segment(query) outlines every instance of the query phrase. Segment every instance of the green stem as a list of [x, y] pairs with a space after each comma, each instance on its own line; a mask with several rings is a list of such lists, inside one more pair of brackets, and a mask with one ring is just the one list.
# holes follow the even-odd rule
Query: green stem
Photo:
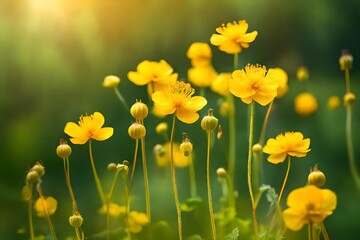
[[350, 79], [349, 68], [346, 67], [345, 70], [345, 78], [346, 84], [345, 82], [346, 86], [346, 91], [347, 93], [351, 92], [350, 87]]
[[254, 232], [254, 234], [255, 240], [259, 239], [258, 238], [258, 226], [256, 214], [256, 204], [253, 192], [252, 185], [251, 172], [252, 174], [252, 151], [253, 139], [254, 119], [254, 101], [252, 101], [250, 105], [250, 112], [249, 131], [249, 139], [248, 158], [247, 176], [248, 182], [248, 186], [252, 205]]
[[128, 239], [131, 240], [131, 234], [129, 226], [129, 218], [128, 220], [129, 212], [129, 193], [126, 182], [127, 175], [124, 175], [123, 179], [124, 189], [125, 206], [126, 210], [125, 211], [125, 219], [126, 231]]
[[291, 158], [292, 157], [288, 156], [288, 164], [286, 173], [282, 186], [281, 190], [279, 194], [278, 200], [277, 202], [279, 206], [280, 204], [281, 198], [286, 184], [290, 170], [291, 164]]
[[145, 137], [141, 138], [141, 142], [142, 158], [143, 169], [144, 179], [145, 193], [146, 207], [147, 217], [150, 225], [151, 222], [151, 217], [150, 200], [149, 183], [148, 179], [147, 164], [146, 158], [145, 141]]
[[29, 222], [30, 236], [31, 240], [34, 240], [34, 230], [33, 226], [32, 209], [32, 203], [33, 189], [33, 185], [32, 184], [28, 185], [28, 186], [30, 193], [30, 198], [28, 202], [28, 212]]
[[112, 183], [108, 196], [106, 206], [107, 225], [107, 239], [110, 240], [111, 227], [110, 210], [110, 205], [112, 201], [112, 198], [115, 187], [119, 173], [121, 171], [117, 170], [115, 173], [114, 179], [113, 179]]
[[37, 186], [37, 190], [39, 194], [42, 205], [45, 215], [46, 218], [51, 232], [54, 240], [58, 240], [57, 239], [54, 227], [51, 220], [50, 216], [47, 210], [47, 206], [46, 201], [42, 192], [41, 186], [40, 185], [40, 181]]
[[196, 182], [195, 171], [193, 157], [191, 153], [189, 157], [192, 159], [190, 159], [189, 168], [190, 187], [190, 196], [193, 198], [197, 196], [197, 191]]
[[171, 178], [172, 184], [174, 197], [175, 201], [176, 209], [177, 209], [178, 227], [179, 240], [182, 240], [182, 225], [181, 212], [180, 205], [178, 197], [176, 182], [175, 174], [174, 159], [174, 151], [173, 147], [174, 143], [174, 134], [176, 118], [176, 113], [174, 113], [173, 118], [171, 134], [170, 141], [170, 152], [171, 152], [170, 156]]
[[233, 63], [234, 65], [233, 64], [234, 70], [234, 71], [237, 70], [238, 66], [238, 53], [237, 53], [235, 54], [234, 55], [234, 59]]
[[77, 212], [78, 210], [76, 201], [73, 190], [71, 185], [70, 176], [70, 168], [69, 159], [67, 158], [63, 158], [64, 164], [64, 168], [66, 179], [67, 186], [69, 191], [72, 202], [72, 206], [73, 212]]
[[235, 108], [234, 99], [233, 95], [229, 93], [227, 96], [227, 100], [229, 104], [229, 148], [228, 169], [229, 182], [228, 187], [228, 196], [229, 208], [233, 209], [236, 211], [235, 201], [234, 190], [235, 168], [236, 147], [236, 135], [235, 114]]
[[89, 154], [92, 168], [95, 181], [98, 193], [100, 197], [101, 201], [103, 205], [106, 204], [106, 200], [104, 192], [102, 188], [100, 180], [97, 174], [97, 173], [93, 157], [92, 150], [92, 142], [90, 138], [89, 143]]
[[259, 142], [261, 145], [262, 147], [264, 144], [264, 140], [266, 128], [270, 114], [271, 110], [272, 110], [273, 102], [272, 100], [269, 105], [268, 109], [265, 116], [261, 131], [260, 133]]
[[209, 211], [211, 223], [213, 238], [215, 240], [217, 239], [216, 229], [213, 211], [212, 196], [211, 192], [210, 175], [210, 149], [211, 135], [211, 131], [207, 131], [207, 189], [208, 197]]
[[115, 93], [118, 98], [120, 101], [124, 106], [128, 111], [129, 109], [129, 108], [125, 100], [119, 91], [118, 88], [114, 88]]
[[325, 227], [324, 223], [322, 223], [324, 222], [320, 223], [320, 226], [322, 234], [324, 238], [324, 240], [329, 240], [329, 236]]
[[136, 169], [137, 156], [139, 141], [140, 140], [136, 139], [135, 149], [134, 153], [134, 157], [132, 169], [130, 178], [129, 189], [129, 196], [132, 191], [133, 183], [134, 179], [135, 167]]
[[313, 237], [313, 232], [312, 234], [313, 230], [313, 224], [310, 222], [308, 225], [308, 239], [310, 240], [314, 240]]

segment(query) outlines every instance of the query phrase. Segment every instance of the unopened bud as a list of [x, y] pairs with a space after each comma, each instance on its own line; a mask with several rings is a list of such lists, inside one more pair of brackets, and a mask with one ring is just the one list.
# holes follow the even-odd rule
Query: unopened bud
[[257, 154], [261, 152], [262, 150], [262, 145], [259, 143], [257, 143], [253, 145], [252, 150], [254, 154]]
[[345, 107], [346, 106], [352, 106], [356, 99], [356, 95], [354, 93], [350, 92], [349, 92], [345, 94], [343, 99]]
[[309, 184], [319, 187], [320, 187], [325, 184], [326, 180], [326, 177], [324, 173], [317, 168], [317, 164], [311, 171], [309, 175], [308, 176], [308, 180]]
[[29, 184], [33, 184], [39, 181], [40, 177], [37, 171], [33, 170], [30, 170], [27, 174], [26, 178], [26, 182]]
[[162, 122], [158, 124], [155, 129], [156, 133], [160, 135], [166, 134], [166, 133], [168, 129], [168, 124], [166, 122]]
[[140, 99], [140, 101], [136, 100], [136, 103], [131, 106], [130, 111], [131, 114], [135, 119], [142, 120], [148, 116], [148, 106], [147, 108], [146, 104], [142, 103]]
[[38, 162], [30, 169], [36, 171], [38, 173], [39, 177], [43, 176], [45, 173], [45, 167], [39, 162]]
[[56, 151], [57, 155], [61, 158], [67, 158], [71, 155], [72, 151], [71, 147], [70, 147], [64, 139], [60, 139], [60, 143], [57, 148]]
[[137, 122], [134, 122], [128, 129], [128, 133], [130, 137], [134, 139], [138, 139], [143, 138], [146, 134], [146, 127], [141, 124]]
[[343, 50], [342, 53], [341, 57], [339, 59], [340, 68], [341, 70], [350, 69], [352, 68], [353, 58], [353, 57], [347, 50]]
[[119, 77], [112, 75], [110, 75], [105, 77], [103, 83], [102, 82], [103, 87], [108, 88], [115, 88], [119, 85], [121, 80], [120, 79]]
[[107, 170], [110, 171], [115, 171], [117, 167], [118, 166], [114, 163], [109, 163], [107, 166]]
[[218, 168], [216, 171], [218, 177], [221, 178], [225, 178], [227, 175], [227, 171], [223, 168]]
[[186, 133], [184, 133], [184, 139], [182, 143], [180, 145], [180, 149], [182, 153], [183, 151], [184, 156], [187, 157], [188, 157], [193, 150], [193, 146], [189, 139], [187, 137]]
[[77, 228], [81, 227], [82, 223], [83, 223], [83, 219], [79, 212], [75, 212], [72, 216], [69, 217], [69, 222], [72, 227]]
[[215, 130], [218, 125], [218, 120], [217, 118], [213, 116], [213, 110], [209, 108], [208, 115], [204, 117], [203, 118], [201, 122], [201, 126], [204, 130], [209, 131]]

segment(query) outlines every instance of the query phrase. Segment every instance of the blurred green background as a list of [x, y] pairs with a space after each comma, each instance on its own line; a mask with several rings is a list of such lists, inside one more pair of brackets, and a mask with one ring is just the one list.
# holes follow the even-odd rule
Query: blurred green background
[[[325, 186], [336, 192], [338, 197], [338, 206], [335, 212], [325, 223], [332, 239], [352, 239], [359, 234], [360, 196], [356, 191], [348, 169], [344, 130], [345, 120], [345, 110], [342, 106], [334, 112], [326, 108], [327, 97], [337, 95], [341, 98], [345, 91], [343, 72], [339, 70], [338, 59], [343, 48], [349, 49], [354, 57], [354, 66], [351, 72], [352, 89], [356, 94], [360, 91], [358, 57], [360, 53], [360, 2], [351, 0], [284, 1], [278, 0], [225, 0], [221, 1], [203, 0], [118, 0], [90, 1], [80, 0], [6, 0], [0, 2], [0, 131], [1, 135], [0, 154], [1, 158], [0, 179], [0, 239], [27, 239], [27, 235], [17, 235], [17, 229], [27, 227], [27, 212], [25, 204], [20, 200], [20, 193], [28, 167], [42, 159], [47, 172], [43, 179], [44, 193], [59, 199], [59, 209], [53, 219], [61, 240], [73, 232], [67, 225], [67, 219], [70, 213], [70, 204], [61, 161], [54, 153], [60, 138], [66, 137], [62, 130], [68, 121], [76, 121], [81, 114], [101, 111], [106, 119], [105, 125], [115, 127], [115, 135], [105, 142], [95, 142], [94, 147], [95, 158], [100, 174], [107, 185], [111, 177], [106, 171], [106, 163], [132, 159], [134, 142], [129, 140], [127, 129], [133, 120], [116, 98], [112, 91], [100, 87], [104, 76], [114, 74], [121, 77], [120, 91], [130, 105], [138, 98], [148, 102], [145, 88], [138, 87], [128, 81], [126, 75], [128, 71], [135, 70], [138, 63], [145, 59], [157, 61], [164, 58], [183, 79], [190, 65], [185, 53], [190, 44], [195, 41], [208, 42], [211, 35], [220, 24], [235, 20], [246, 19], [249, 24], [249, 31], [258, 30], [259, 36], [239, 57], [239, 67], [249, 63], [260, 63], [270, 67], [280, 67], [288, 71], [290, 92], [276, 104], [269, 123], [267, 137], [274, 137], [279, 133], [287, 131], [301, 131], [312, 140], [311, 151], [306, 159], [295, 159], [285, 194], [292, 189], [305, 184], [309, 168], [317, 163], [325, 173], [328, 180]], [[92, 234], [103, 227], [104, 217], [93, 216], [99, 203], [92, 177], [86, 146], [74, 146], [71, 161], [72, 182], [79, 205], [89, 226], [83, 228]], [[150, 185], [155, 220], [176, 218], [168, 175], [156, 167], [153, 159], [149, 156]], [[238, 149], [238, 188], [249, 207], [245, 176], [246, 142], [246, 108], [237, 100], [239, 129], [244, 145]], [[297, 116], [293, 109], [293, 99], [296, 94], [306, 90], [312, 92], [319, 100], [319, 111], [307, 118]], [[285, 165], [274, 166], [265, 162], [266, 171], [264, 181], [279, 189], [285, 170]], [[232, 70], [232, 57], [212, 46], [214, 67], [220, 72]], [[200, 152], [205, 136], [197, 123], [195, 128], [179, 123], [177, 140], [181, 141], [181, 132], [191, 129], [195, 146], [197, 141]], [[154, 128], [159, 121], [151, 116], [146, 122], [148, 130], [147, 151], [151, 153], [153, 145], [163, 140], [154, 134]], [[360, 139], [359, 105], [354, 108], [354, 142], [356, 158], [360, 158]], [[310, 69], [310, 79], [306, 86], [296, 81], [296, 68], [304, 64]], [[197, 165], [200, 194], [205, 194], [203, 153], [197, 153], [199, 161]], [[183, 201], [187, 196], [187, 170], [179, 170], [180, 196]], [[222, 150], [214, 151], [214, 169], [224, 165]], [[216, 95], [206, 91], [210, 99], [208, 106], [200, 114], [204, 115], [209, 107], [216, 108]], [[135, 183], [135, 192], [142, 196], [142, 179]], [[99, 228], [92, 229], [91, 221], [98, 218], [101, 223]], [[48, 231], [44, 220], [36, 220], [42, 228], [36, 231]], [[134, 202], [138, 210], [145, 211], [141, 199]], [[262, 120], [264, 109], [258, 108], [258, 126]], [[219, 196], [218, 185], [214, 191], [214, 199]], [[243, 218], [250, 217], [250, 213], [244, 212]], [[225, 126], [228, 120], [220, 118]], [[138, 167], [139, 179], [143, 175]], [[213, 181], [216, 187], [216, 177]], [[157, 212], [162, 207], [166, 209]]]

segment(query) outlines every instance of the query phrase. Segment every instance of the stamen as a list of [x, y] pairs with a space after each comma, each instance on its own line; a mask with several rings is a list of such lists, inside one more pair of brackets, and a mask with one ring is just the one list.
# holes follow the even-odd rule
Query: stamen
[[189, 83], [186, 83], [181, 81], [177, 81], [175, 84], [170, 86], [170, 89], [171, 93], [185, 96], [186, 97], [191, 97], [195, 92], [195, 91], [191, 86]]

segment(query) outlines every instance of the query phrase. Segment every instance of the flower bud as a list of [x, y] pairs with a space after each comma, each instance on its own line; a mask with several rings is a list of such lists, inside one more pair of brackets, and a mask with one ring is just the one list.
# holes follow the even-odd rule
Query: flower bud
[[140, 99], [140, 101], [136, 100], [136, 103], [131, 106], [130, 111], [131, 115], [136, 119], [138, 120], [142, 120], [147, 117], [148, 113], [148, 106], [147, 108], [146, 104], [142, 103]]
[[138, 139], [143, 138], [146, 134], [146, 128], [141, 124], [137, 122], [134, 122], [128, 129], [128, 133], [130, 137], [134, 139]]
[[227, 171], [223, 168], [218, 168], [216, 171], [218, 177], [221, 178], [225, 178], [227, 175]]
[[257, 154], [261, 152], [262, 150], [262, 145], [259, 143], [257, 143], [253, 145], [252, 150], [254, 154]]
[[109, 163], [107, 166], [107, 170], [111, 172], [116, 170], [117, 166], [115, 163]]
[[26, 180], [27, 184], [33, 184], [39, 181], [40, 177], [37, 171], [30, 169], [31, 170], [27, 173]]
[[350, 69], [352, 68], [353, 58], [353, 57], [347, 50], [343, 50], [342, 53], [341, 57], [339, 59], [340, 68], [341, 70]]
[[180, 149], [182, 153], [183, 151], [184, 156], [187, 157], [188, 157], [193, 150], [193, 146], [189, 139], [187, 137], [186, 133], [184, 133], [184, 139], [182, 143], [180, 145]]
[[308, 176], [308, 180], [309, 184], [319, 187], [320, 187], [325, 184], [326, 180], [326, 177], [324, 173], [317, 168], [317, 166], [315, 166], [311, 171], [309, 175]]
[[307, 81], [309, 77], [309, 72], [307, 67], [303, 66], [302, 66], [298, 68], [297, 73], [297, 79], [300, 81]]
[[345, 94], [343, 99], [345, 107], [346, 106], [352, 106], [356, 99], [356, 95], [354, 93], [350, 92], [349, 92]]
[[67, 158], [71, 155], [72, 151], [71, 147], [70, 147], [64, 139], [60, 139], [60, 143], [57, 148], [56, 150], [57, 156], [59, 156], [61, 158]]
[[22, 201], [30, 201], [31, 199], [32, 193], [28, 185], [26, 185], [22, 188], [21, 193], [21, 197]]
[[45, 169], [43, 165], [39, 162], [38, 162], [30, 169], [36, 171], [38, 173], [39, 177], [43, 176], [45, 173]]
[[162, 122], [158, 124], [155, 129], [156, 133], [160, 135], [166, 134], [166, 133], [168, 129], [168, 124], [166, 122]]
[[221, 102], [219, 109], [219, 111], [220, 115], [224, 117], [228, 117], [230, 109], [230, 105], [229, 102], [225, 101], [222, 101], [224, 102]]
[[221, 125], [218, 126], [217, 139], [220, 139], [222, 137], [223, 133]]
[[115, 88], [119, 85], [121, 80], [120, 79], [119, 77], [113, 75], [109, 75], [105, 77], [103, 82], [102, 85], [103, 87], [108, 88]]
[[213, 116], [213, 110], [209, 108], [208, 115], [204, 117], [203, 118], [201, 122], [201, 126], [204, 130], [209, 131], [211, 131], [215, 129], [218, 125], [218, 120], [217, 118]]
[[83, 223], [83, 219], [80, 213], [79, 212], [75, 212], [72, 216], [69, 217], [69, 222], [72, 227], [77, 228], [81, 227], [82, 223]]

